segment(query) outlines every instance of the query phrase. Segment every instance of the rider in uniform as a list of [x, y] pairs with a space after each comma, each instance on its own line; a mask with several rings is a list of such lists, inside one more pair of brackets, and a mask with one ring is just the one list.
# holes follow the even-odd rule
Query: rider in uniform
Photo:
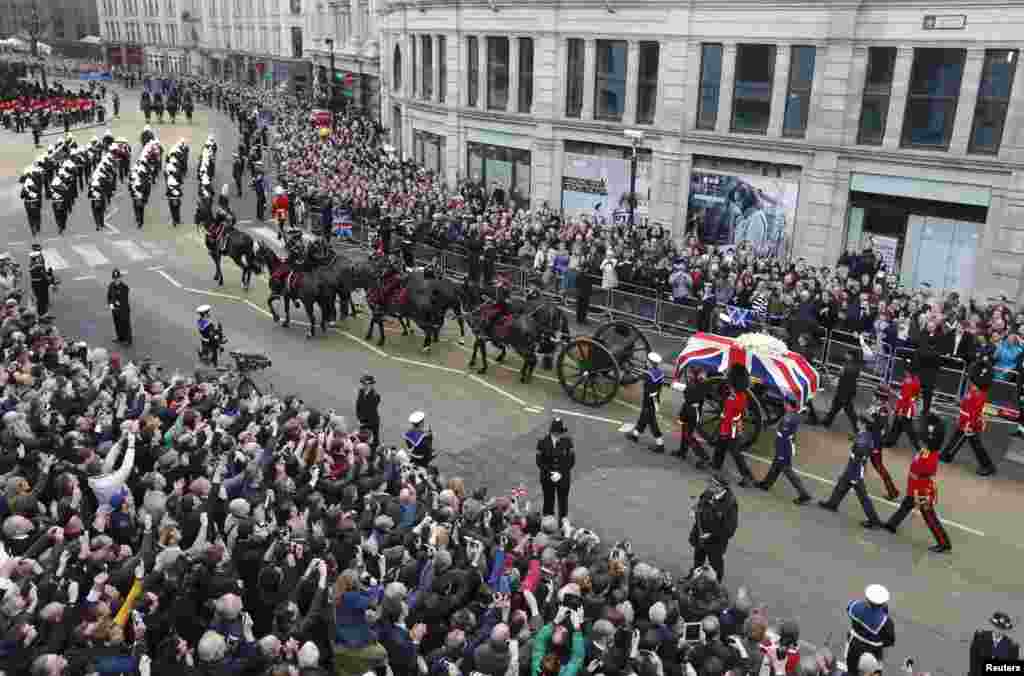
[[291, 269], [297, 269], [305, 267], [308, 261], [308, 253], [307, 248], [302, 231], [297, 228], [287, 230], [285, 247], [288, 254], [288, 264]]
[[201, 340], [199, 354], [201, 360], [207, 361], [216, 368], [218, 362], [220, 347], [219, 339], [214, 322], [210, 319], [211, 307], [205, 304], [196, 308], [196, 312], [198, 316], [196, 325]]
[[55, 281], [52, 269], [48, 269], [40, 244], [33, 244], [31, 253], [29, 255], [29, 273], [31, 284], [37, 307], [37, 314], [41, 317], [47, 316], [50, 303], [49, 290]]
[[506, 283], [500, 281], [495, 284], [495, 296], [493, 301], [488, 307], [487, 323], [484, 332], [488, 334], [492, 333], [496, 325], [511, 313], [509, 302], [509, 291]]
[[661, 433], [657, 418], [657, 412], [661, 401], [660, 394], [665, 381], [664, 373], [661, 369], [662, 358], [658, 353], [652, 352], [647, 355], [647, 367], [643, 375], [643, 398], [640, 416], [637, 423], [627, 436], [630, 441], [638, 442], [640, 436], [649, 426], [655, 439], [655, 445], [651, 450], [657, 453], [664, 453], [664, 438]]
[[288, 218], [290, 207], [289, 197], [281, 186], [277, 186], [274, 190], [274, 196], [272, 200], [272, 216], [278, 225], [278, 229], [279, 239], [284, 239], [285, 223]]
[[429, 427], [425, 425], [425, 413], [421, 411], [415, 411], [409, 416], [410, 429], [403, 435], [412, 463], [422, 467], [428, 467], [434, 458], [433, 441], [433, 434]]

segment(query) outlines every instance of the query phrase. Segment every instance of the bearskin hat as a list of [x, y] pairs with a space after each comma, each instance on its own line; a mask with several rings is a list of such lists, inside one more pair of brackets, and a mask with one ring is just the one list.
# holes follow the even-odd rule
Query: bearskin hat
[[734, 364], [729, 368], [728, 375], [728, 383], [734, 390], [743, 392], [749, 389], [750, 383], [750, 378], [749, 373], [745, 365], [741, 364]]
[[929, 414], [924, 422], [922, 433], [924, 442], [927, 448], [934, 450], [941, 449], [945, 439], [945, 424], [943, 420], [934, 414]]
[[970, 381], [982, 390], [986, 390], [991, 386], [993, 378], [993, 373], [991, 365], [984, 360], [979, 360], [970, 365], [968, 370], [968, 374]]

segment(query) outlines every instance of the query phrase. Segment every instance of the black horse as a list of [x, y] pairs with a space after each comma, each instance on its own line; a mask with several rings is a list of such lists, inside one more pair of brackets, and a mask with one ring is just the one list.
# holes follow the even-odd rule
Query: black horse
[[469, 364], [470, 369], [475, 367], [478, 351], [482, 358], [482, 365], [478, 371], [481, 375], [487, 372], [487, 342], [501, 349], [495, 360], [500, 363], [505, 359], [509, 346], [523, 358], [523, 365], [520, 371], [520, 383], [529, 383], [538, 362], [537, 353], [544, 354], [547, 360], [554, 351], [557, 340], [566, 341], [570, 338], [568, 320], [562, 309], [553, 302], [536, 299], [523, 302], [512, 301], [508, 304], [511, 312], [508, 318], [493, 320], [485, 316], [486, 305], [481, 305], [469, 314], [469, 322], [475, 336], [474, 348]]
[[[378, 346], [385, 343], [383, 323], [387, 316], [395, 317], [402, 323], [403, 335], [408, 335], [408, 326], [405, 320], [414, 322], [424, 333], [423, 351], [428, 352], [434, 342], [438, 342], [441, 328], [448, 313], [453, 312], [458, 323], [462, 340], [465, 334], [460, 289], [450, 280], [427, 277], [422, 271], [404, 273], [398, 287], [390, 290], [385, 289], [384, 274], [375, 274], [376, 284], [367, 292], [367, 301], [372, 314], [365, 340], [371, 340], [376, 326], [379, 330]], [[380, 262], [375, 265], [377, 273], [384, 271]]]
[[214, 280], [221, 286], [225, 285], [222, 269], [222, 260], [225, 255], [236, 263], [242, 272], [241, 282], [244, 290], [249, 291], [253, 274], [261, 274], [263, 268], [259, 252], [261, 245], [246, 232], [230, 227], [222, 236], [215, 238], [207, 229], [205, 240], [207, 250], [215, 266]]
[[315, 309], [319, 305], [321, 331], [326, 333], [329, 319], [333, 316], [333, 305], [336, 292], [333, 281], [323, 268], [314, 268], [308, 271], [293, 270], [289, 264], [268, 247], [260, 245], [257, 255], [270, 272], [268, 306], [275, 323], [280, 320], [274, 302], [283, 298], [285, 315], [282, 326], [286, 328], [290, 325], [290, 311], [292, 303], [301, 303], [305, 309], [309, 322], [307, 337], [315, 337], [316, 322]]

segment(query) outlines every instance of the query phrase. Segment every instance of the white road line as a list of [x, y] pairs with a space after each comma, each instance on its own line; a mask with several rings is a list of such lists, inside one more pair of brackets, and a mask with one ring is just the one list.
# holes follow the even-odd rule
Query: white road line
[[182, 285], [163, 270], [157, 270], [158, 274], [160, 275], [177, 288], [182, 288]]
[[268, 317], [272, 318], [273, 316], [271, 312], [249, 300], [245, 300], [244, 303], [251, 308], [256, 311]]
[[474, 374], [469, 374], [470, 379], [515, 402], [524, 408], [530, 405], [520, 398]]
[[551, 409], [551, 412], [560, 415], [565, 415], [616, 425], [621, 427], [624, 423], [620, 421], [612, 419], [565, 409]]
[[16, 241], [12, 242], [9, 242], [9, 246], [26, 246], [28, 242], [22, 241]]
[[48, 237], [43, 240], [44, 242], [48, 242], [59, 241], [63, 238], [60, 237]]
[[350, 339], [368, 349], [381, 357], [387, 358], [391, 356], [387, 352], [349, 332], [337, 329], [332, 329], [336, 332]]
[[81, 281], [85, 280], [96, 279], [96, 275], [83, 275], [85, 276], [81, 276], [73, 278], [73, 281]]
[[543, 413], [543, 408], [531, 406], [528, 406], [523, 409], [528, 413], [537, 414]]
[[149, 271], [158, 271], [163, 269], [163, 266], [153, 266], [146, 269]]
[[85, 238], [89, 237], [89, 234], [83, 233], [82, 234], [78, 234], [74, 235], [74, 238], [79, 239]]
[[143, 249], [147, 250], [154, 256], [160, 256], [166, 254], [166, 249], [162, 246], [152, 242], [143, 240], [138, 243]]
[[70, 248], [85, 260], [86, 265], [93, 267], [107, 264], [110, 262], [103, 254], [95, 244], [76, 244]]
[[239, 221], [238, 222], [239, 225], [245, 225], [250, 224], [254, 221], [251, 219], [244, 219]]
[[183, 287], [183, 290], [188, 292], [206, 295], [236, 301], [241, 301], [242, 299], [236, 296], [207, 290], [188, 287]]
[[141, 248], [133, 240], [117, 240], [110, 243], [124, 255], [128, 257], [132, 262], [136, 262], [150, 259], [152, 256]]
[[401, 363], [417, 366], [454, 374], [459, 375], [464, 375], [463, 372], [453, 368], [431, 363], [418, 361], [392, 355], [391, 359]]
[[68, 269], [70, 266], [67, 261], [63, 258], [57, 250], [52, 248], [43, 249], [44, 258], [48, 266], [53, 268], [55, 271]]

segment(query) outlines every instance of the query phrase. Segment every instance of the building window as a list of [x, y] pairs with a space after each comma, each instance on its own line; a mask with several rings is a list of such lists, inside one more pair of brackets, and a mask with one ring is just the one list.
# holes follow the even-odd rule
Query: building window
[[582, 111], [583, 99], [585, 59], [584, 39], [573, 38], [567, 40], [566, 91], [566, 116], [572, 118], [580, 118]]
[[769, 123], [776, 51], [775, 45], [739, 45], [737, 49], [733, 101], [732, 131], [736, 132], [766, 134]]
[[902, 146], [947, 149], [952, 135], [966, 52], [961, 49], [915, 49], [902, 136]]
[[984, 65], [974, 115], [968, 152], [994, 154], [998, 152], [1002, 137], [1009, 104], [1018, 56], [1018, 50], [986, 50]]
[[[291, 27], [292, 49], [292, 57], [300, 59], [303, 57], [303, 44], [302, 27]], [[239, 43], [241, 43], [241, 39], [239, 39]]]
[[702, 44], [700, 91], [700, 96], [698, 102], [697, 129], [703, 129], [712, 130], [716, 127], [719, 106], [723, 55], [723, 46], [719, 44]]
[[478, 38], [474, 36], [468, 36], [466, 44], [467, 46], [467, 60], [468, 64], [467, 75], [468, 80], [467, 85], [467, 105], [474, 108], [477, 104], [479, 96], [479, 59]]
[[534, 46], [532, 38], [519, 38], [518, 89], [518, 112], [528, 114], [532, 111], [533, 91]]
[[422, 35], [420, 40], [421, 44], [422, 74], [422, 97], [427, 100], [432, 100], [433, 94], [433, 47], [431, 35]]
[[438, 97], [438, 101], [443, 104], [446, 100], [447, 80], [447, 53], [446, 36], [440, 35], [437, 36], [438, 58], [438, 76], [439, 82]]
[[636, 118], [637, 124], [653, 124], [656, 110], [660, 50], [658, 42], [639, 42], [638, 80]]
[[624, 112], [626, 88], [628, 47], [626, 41], [596, 40], [595, 106], [595, 118], [604, 120], [621, 121]]
[[487, 80], [488, 84], [487, 101], [487, 108], [493, 110], [506, 110], [508, 106], [509, 68], [509, 41], [507, 37], [487, 37]]
[[788, 88], [784, 112], [783, 129], [783, 135], [793, 137], [804, 137], [807, 127], [809, 107], [815, 68], [816, 54], [816, 48], [811, 46], [799, 46], [791, 48], [791, 56]]
[[885, 134], [897, 49], [893, 47], [870, 47], [868, 55], [868, 62], [863, 97], [858, 136], [858, 143], [866, 145], [881, 145]]

